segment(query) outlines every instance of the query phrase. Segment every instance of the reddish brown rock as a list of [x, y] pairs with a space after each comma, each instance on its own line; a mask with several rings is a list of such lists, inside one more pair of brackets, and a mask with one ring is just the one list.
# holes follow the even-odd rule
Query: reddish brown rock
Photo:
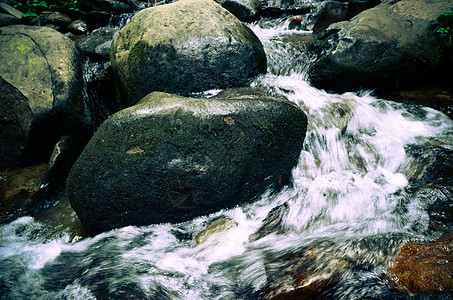
[[453, 233], [449, 233], [442, 238], [432, 243], [412, 243], [402, 247], [399, 254], [396, 258], [392, 267], [388, 268], [388, 273], [392, 276], [396, 283], [403, 286], [412, 292], [417, 293], [423, 293], [441, 291], [453, 291]]

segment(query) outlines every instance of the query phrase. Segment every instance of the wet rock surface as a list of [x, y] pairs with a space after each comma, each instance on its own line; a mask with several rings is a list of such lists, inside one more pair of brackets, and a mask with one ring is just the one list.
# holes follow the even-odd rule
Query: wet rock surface
[[117, 34], [118, 30], [114, 28], [103, 27], [94, 31], [89, 35], [81, 38], [76, 41], [77, 45], [84, 54], [95, 60], [109, 60], [109, 55], [110, 47], [113, 41], [114, 36]]
[[[426, 205], [429, 218], [429, 229], [446, 233], [444, 237], [431, 243], [412, 243], [402, 246], [391, 267], [387, 270], [390, 275], [390, 283], [399, 291], [383, 299], [423, 299], [452, 299], [453, 282], [452, 278], [453, 263], [451, 259], [453, 248], [453, 183], [451, 175], [453, 171], [453, 153], [448, 146], [441, 143], [432, 143], [428, 145], [406, 145], [406, 153], [412, 158], [403, 169], [411, 183], [408, 188], [414, 192], [414, 197], [418, 198]], [[414, 162], [418, 162], [419, 168], [410, 167]], [[412, 293], [416, 293], [414, 297]]]
[[194, 239], [196, 246], [210, 242], [208, 246], [216, 245], [216, 241], [211, 242], [215, 237], [215, 236], [224, 232], [232, 228], [237, 227], [238, 224], [229, 218], [225, 217], [221, 217], [214, 220], [209, 224], [209, 226], [197, 234]]
[[287, 203], [281, 205], [276, 207], [270, 211], [264, 220], [262, 226], [254, 233], [249, 238], [251, 242], [253, 242], [268, 235], [273, 233], [276, 234], [280, 234], [284, 233], [284, 229], [282, 224], [282, 220], [283, 216], [287, 214], [289, 207]]
[[[417, 197], [423, 199], [428, 206], [428, 211], [430, 218], [430, 229], [448, 232], [453, 232], [453, 177], [450, 175], [453, 174], [453, 151], [443, 144], [438, 145], [426, 145], [422, 146], [408, 145], [406, 148], [407, 154], [413, 158], [409, 163], [401, 169], [406, 173], [411, 183], [410, 189], [416, 190]], [[418, 163], [420, 167], [416, 168], [411, 167], [414, 163]]]
[[139, 104], [115, 114], [102, 124], [70, 172], [67, 184], [70, 201], [90, 235], [121, 226], [183, 221], [242, 203], [252, 201], [268, 188], [277, 190], [288, 182], [292, 167], [297, 163], [306, 129], [306, 117], [300, 109], [287, 100], [272, 98], [260, 90], [249, 89], [225, 90], [215, 97], [207, 99], [196, 99], [156, 92], [148, 95]]
[[417, 293], [438, 292], [453, 291], [453, 282], [452, 278], [453, 274], [453, 233], [451, 233], [432, 243], [412, 243], [402, 247], [392, 266], [388, 270], [389, 274], [394, 278], [396, 283], [403, 286], [412, 292]]
[[85, 70], [85, 74], [84, 74], [86, 82], [88, 97], [91, 99], [93, 116], [92, 116], [95, 127], [99, 127], [102, 122], [111, 115], [121, 109], [121, 104], [118, 98], [117, 100], [116, 87], [113, 71], [110, 63], [110, 61], [88, 61], [84, 66]]
[[72, 138], [69, 136], [64, 136], [57, 142], [50, 156], [47, 166], [46, 172], [44, 177], [42, 181], [42, 186], [47, 188], [62, 187], [65, 185], [66, 179], [70, 169], [80, 153]]
[[313, 29], [313, 34], [317, 35], [327, 28], [330, 24], [338, 22], [347, 20], [348, 3], [337, 1], [332, 0], [328, 1], [325, 1], [322, 7], [318, 13], [313, 17], [316, 21], [314, 22]]
[[30, 212], [36, 204], [36, 200], [34, 197], [40, 189], [41, 183], [45, 176], [47, 165], [44, 161], [30, 166], [9, 168], [3, 171], [1, 175], [0, 182], [0, 223], [8, 222], [17, 218]]
[[[266, 266], [267, 284], [258, 292], [259, 299], [279, 300], [288, 299], [331, 299], [335, 298], [335, 288], [340, 279], [340, 272], [347, 266], [349, 262], [344, 260], [339, 260], [334, 257], [329, 257], [329, 254], [324, 249], [318, 248], [314, 245], [302, 250], [289, 254], [277, 257], [269, 257], [265, 265]], [[326, 264], [330, 264], [328, 268]]]

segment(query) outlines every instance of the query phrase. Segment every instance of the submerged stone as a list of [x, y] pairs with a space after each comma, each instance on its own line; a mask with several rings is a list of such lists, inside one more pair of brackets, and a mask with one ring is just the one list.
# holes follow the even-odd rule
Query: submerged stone
[[321, 299], [335, 299], [335, 289], [339, 283], [341, 274], [347, 267], [349, 263], [347, 260], [341, 259], [321, 246], [314, 243], [307, 247], [294, 252], [289, 251], [287, 254], [281, 254], [269, 255], [265, 261], [265, 267], [267, 278], [265, 286], [261, 288], [258, 293], [259, 299], [268, 300], [275, 300], [296, 299], [300, 300]]
[[281, 234], [285, 233], [284, 228], [282, 223], [283, 221], [283, 217], [288, 213], [289, 209], [289, 205], [286, 203], [278, 206], [272, 209], [267, 215], [263, 221], [263, 225], [254, 233], [250, 235], [249, 240], [253, 242], [260, 239], [273, 233], [276, 234]]
[[402, 247], [399, 254], [396, 258], [393, 265], [387, 270], [395, 279], [396, 283], [405, 287], [412, 292], [416, 293], [439, 292], [453, 291], [453, 263], [452, 259], [453, 249], [453, 232], [446, 235], [442, 238], [432, 243], [412, 243]]
[[[222, 217], [220, 218], [215, 220], [211, 222], [211, 223], [208, 227], [197, 234], [194, 239], [197, 246], [201, 244], [205, 243], [210, 240], [212, 240], [215, 235], [226, 231], [232, 228], [237, 227], [238, 224], [231, 219], [226, 217]], [[216, 241], [214, 241], [215, 245]]]
[[136, 105], [115, 114], [102, 124], [73, 167], [67, 181], [68, 194], [72, 205], [89, 234], [96, 234], [103, 231], [128, 225], [143, 225], [170, 222], [183, 222], [196, 216], [205, 215], [229, 207], [252, 201], [267, 189], [278, 190], [289, 181], [292, 168], [297, 164], [306, 130], [307, 120], [302, 110], [287, 100], [270, 97], [261, 90], [241, 89], [225, 91], [210, 99], [189, 98], [157, 92], [151, 93]]

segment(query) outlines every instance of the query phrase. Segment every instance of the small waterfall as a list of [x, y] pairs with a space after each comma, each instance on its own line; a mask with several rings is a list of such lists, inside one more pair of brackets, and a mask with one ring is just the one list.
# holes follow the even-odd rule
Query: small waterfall
[[136, 13], [125, 13], [123, 14], [113, 14], [111, 17], [109, 22], [106, 27], [120, 29], [126, 25], [134, 15]]

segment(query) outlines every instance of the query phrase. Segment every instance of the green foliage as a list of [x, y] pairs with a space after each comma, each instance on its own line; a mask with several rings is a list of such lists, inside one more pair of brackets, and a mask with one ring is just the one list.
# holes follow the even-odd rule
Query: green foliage
[[437, 31], [439, 33], [446, 33], [446, 34], [450, 32], [450, 28], [449, 26], [445, 28], [444, 27], [440, 27]]
[[439, 19], [438, 19], [440, 26], [437, 31], [439, 33], [447, 34], [451, 34], [451, 29], [453, 25], [453, 11], [449, 11], [447, 12], [441, 13]]
[[36, 17], [40, 14], [45, 11], [51, 11], [55, 12], [57, 11], [61, 12], [66, 13], [73, 11], [78, 11], [77, 4], [78, 0], [28, 0], [25, 2], [20, 2], [13, 7], [21, 9], [26, 12], [22, 16], [30, 19]]
[[442, 36], [446, 46], [450, 48], [453, 48], [453, 11], [449, 11], [447, 12], [441, 13], [437, 21], [438, 21], [438, 27], [436, 31], [436, 33], [441, 34], [441, 37]]

